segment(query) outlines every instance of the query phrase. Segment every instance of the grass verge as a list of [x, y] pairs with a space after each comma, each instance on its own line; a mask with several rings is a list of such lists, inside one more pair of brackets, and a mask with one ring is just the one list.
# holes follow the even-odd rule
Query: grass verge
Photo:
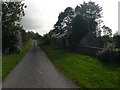
[[22, 48], [21, 52], [19, 54], [15, 54], [5, 55], [2, 57], [2, 82], [4, 80], [6, 76], [10, 73], [12, 69], [16, 66], [26, 53], [30, 47], [32, 42], [32, 40], [29, 40]]
[[120, 68], [113, 64], [114, 65], [107, 65], [102, 63], [96, 58], [89, 56], [77, 53], [62, 49], [56, 49], [55, 47], [46, 45], [41, 45], [42, 50], [45, 52], [48, 57], [59, 70], [67, 77], [75, 83], [78, 87], [89, 88], [118, 88], [118, 69], [120, 69]]

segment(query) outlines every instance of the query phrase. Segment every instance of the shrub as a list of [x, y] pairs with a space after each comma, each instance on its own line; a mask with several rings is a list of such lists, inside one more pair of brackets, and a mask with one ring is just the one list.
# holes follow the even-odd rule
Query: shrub
[[111, 43], [107, 43], [104, 47], [103, 50], [99, 51], [98, 51], [97, 55], [100, 60], [107, 62], [120, 62], [119, 57], [120, 59], [120, 51], [115, 49], [115, 45]]

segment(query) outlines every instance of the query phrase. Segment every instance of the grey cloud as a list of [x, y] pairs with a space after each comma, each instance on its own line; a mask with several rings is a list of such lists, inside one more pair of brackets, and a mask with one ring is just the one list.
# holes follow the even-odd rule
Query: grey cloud
[[[27, 5], [27, 9], [25, 9], [25, 14], [26, 14], [25, 16], [21, 22], [24, 28], [24, 29], [29, 30], [36, 31], [34, 32], [39, 32], [40, 34], [44, 34], [50, 31], [53, 27], [53, 26], [56, 22], [58, 18], [59, 13], [65, 9], [66, 7], [70, 6], [74, 8], [74, 7], [80, 3], [82, 3], [84, 0], [76, 0], [71, 1], [67, 0], [25, 0], [25, 4]], [[115, 17], [116, 11], [114, 11], [118, 8], [117, 7], [113, 8], [113, 6], [114, 6], [119, 2], [113, 4], [114, 0], [109, 1], [109, 3], [108, 5], [108, 1], [105, 0], [104, 2], [101, 0], [92, 0], [95, 1], [99, 2], [102, 6], [103, 4], [104, 16], [103, 20], [104, 20], [106, 25], [111, 27], [110, 28], [115, 32], [117, 28], [117, 24], [116, 19], [118, 18], [112, 18], [110, 17]], [[114, 12], [112, 13], [111, 14], [111, 9]], [[86, 1], [87, 1], [89, 0], [85, 0]]]
[[42, 23], [41, 23], [36, 20], [34, 20], [30, 18], [24, 17], [21, 22], [21, 23], [25, 29], [30, 30], [34, 29], [35, 27], [35, 29], [38, 28], [36, 29], [40, 28], [38, 29], [42, 28], [43, 24], [42, 26]]

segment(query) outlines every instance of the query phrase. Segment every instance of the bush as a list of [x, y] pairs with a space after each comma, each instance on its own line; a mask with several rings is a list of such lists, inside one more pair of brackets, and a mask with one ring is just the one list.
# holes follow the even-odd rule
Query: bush
[[104, 50], [99, 51], [97, 54], [99, 59], [106, 62], [120, 62], [119, 58], [120, 60], [120, 51], [115, 49], [115, 48], [114, 44], [110, 43], [106, 44], [108, 45], [104, 45], [106, 46], [102, 49]]

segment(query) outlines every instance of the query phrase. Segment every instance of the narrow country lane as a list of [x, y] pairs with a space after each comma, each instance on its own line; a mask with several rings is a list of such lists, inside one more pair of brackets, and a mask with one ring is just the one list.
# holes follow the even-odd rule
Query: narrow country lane
[[57, 70], [47, 57], [41, 49], [37, 46], [37, 42], [35, 41], [33, 41], [32, 45], [28, 52], [23, 59], [14, 69], [7, 77], [3, 83], [3, 88], [75, 88], [76, 86], [62, 74]]

